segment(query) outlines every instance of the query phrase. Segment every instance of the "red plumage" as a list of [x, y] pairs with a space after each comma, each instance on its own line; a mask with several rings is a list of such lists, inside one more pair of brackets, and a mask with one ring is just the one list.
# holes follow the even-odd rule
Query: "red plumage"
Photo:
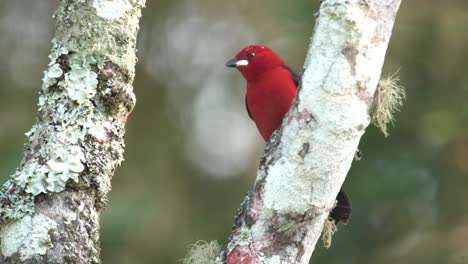
[[[280, 127], [283, 119], [290, 107], [294, 99], [299, 81], [299, 77], [284, 63], [280, 57], [267, 47], [256, 45], [251, 45], [244, 48], [232, 59], [227, 62], [225, 66], [232, 67], [236, 67], [243, 76], [247, 83], [246, 101], [246, 105], [249, 115], [254, 121], [260, 133], [267, 142], [275, 130]], [[347, 223], [351, 215], [352, 208], [350, 199], [342, 189], [341, 189], [337, 197], [337, 204], [331, 212], [329, 217], [337, 223]]]
[[268, 141], [273, 132], [280, 127], [283, 118], [288, 111], [296, 93], [297, 87], [297, 75], [293, 73], [287, 65], [285, 65], [281, 58], [266, 46], [251, 45], [244, 48], [236, 55], [234, 59], [228, 62], [226, 66], [235, 67], [241, 72], [247, 83], [246, 104], [249, 114], [254, 121], [260, 133], [266, 142]]

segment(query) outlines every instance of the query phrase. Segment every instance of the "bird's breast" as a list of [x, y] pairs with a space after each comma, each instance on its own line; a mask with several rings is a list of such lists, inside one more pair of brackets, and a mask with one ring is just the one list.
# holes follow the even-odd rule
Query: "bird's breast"
[[284, 70], [279, 71], [273, 71], [255, 82], [249, 83], [247, 85], [247, 103], [249, 110], [260, 133], [266, 142], [268, 141], [273, 132], [281, 125], [283, 118], [288, 111], [296, 93], [296, 87], [290, 73]]

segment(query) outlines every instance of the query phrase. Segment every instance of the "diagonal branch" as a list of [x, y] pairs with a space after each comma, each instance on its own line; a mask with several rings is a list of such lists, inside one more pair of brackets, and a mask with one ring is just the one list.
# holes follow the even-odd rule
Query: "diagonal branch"
[[361, 137], [370, 122], [369, 114], [397, 11], [401, 0], [327, 0], [322, 3], [314, 33], [304, 66], [304, 72], [300, 89], [296, 99], [281, 127], [270, 140], [260, 164], [254, 188], [246, 198], [238, 212], [228, 244], [219, 259], [228, 264], [241, 263], [308, 263], [326, 219], [334, 205], [337, 194], [349, 170]]

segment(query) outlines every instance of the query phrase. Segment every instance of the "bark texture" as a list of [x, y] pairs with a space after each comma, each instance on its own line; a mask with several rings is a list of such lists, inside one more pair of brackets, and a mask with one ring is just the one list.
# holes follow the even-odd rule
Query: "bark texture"
[[56, 23], [49, 64], [44, 74], [43, 83], [39, 93], [37, 122], [27, 134], [23, 160], [19, 167], [0, 192], [0, 263], [100, 263], [99, 228], [99, 212], [106, 204], [111, 185], [111, 179], [115, 170], [123, 160], [124, 144], [124, 124], [135, 103], [132, 85], [136, 59], [135, 50], [139, 19], [146, 0], [61, 0], [54, 16]]
[[275, 132], [267, 146], [258, 171], [254, 188], [245, 199], [237, 214], [233, 228], [226, 247], [218, 260], [228, 264], [241, 263], [308, 263], [326, 219], [334, 205], [336, 196], [349, 170], [361, 137], [370, 122], [370, 109], [394, 23], [401, 0], [325, 0], [321, 5], [313, 37], [307, 54], [300, 88], [295, 101], [279, 130]]

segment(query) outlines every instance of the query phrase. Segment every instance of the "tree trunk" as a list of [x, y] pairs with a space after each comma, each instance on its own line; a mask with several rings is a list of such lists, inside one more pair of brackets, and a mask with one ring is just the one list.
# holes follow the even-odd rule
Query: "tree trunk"
[[325, 0], [321, 5], [318, 19], [305, 62], [301, 85], [297, 96], [280, 129], [274, 133], [267, 146], [258, 171], [254, 188], [246, 198], [238, 211], [229, 241], [220, 258], [224, 263], [308, 263], [328, 215], [334, 205], [336, 197], [350, 167], [361, 137], [370, 122], [370, 109], [384, 59], [400, 0]]
[[127, 118], [135, 103], [132, 85], [136, 59], [135, 50], [139, 19], [146, 0], [74, 0], [61, 0], [54, 16], [56, 23], [48, 67], [44, 73], [43, 83], [39, 93], [37, 122], [28, 133], [22, 162], [16, 172], [4, 186], [0, 194], [0, 219], [1, 263], [100, 263], [99, 228], [99, 212], [106, 204], [113, 174], [123, 159], [124, 145], [124, 127]]

